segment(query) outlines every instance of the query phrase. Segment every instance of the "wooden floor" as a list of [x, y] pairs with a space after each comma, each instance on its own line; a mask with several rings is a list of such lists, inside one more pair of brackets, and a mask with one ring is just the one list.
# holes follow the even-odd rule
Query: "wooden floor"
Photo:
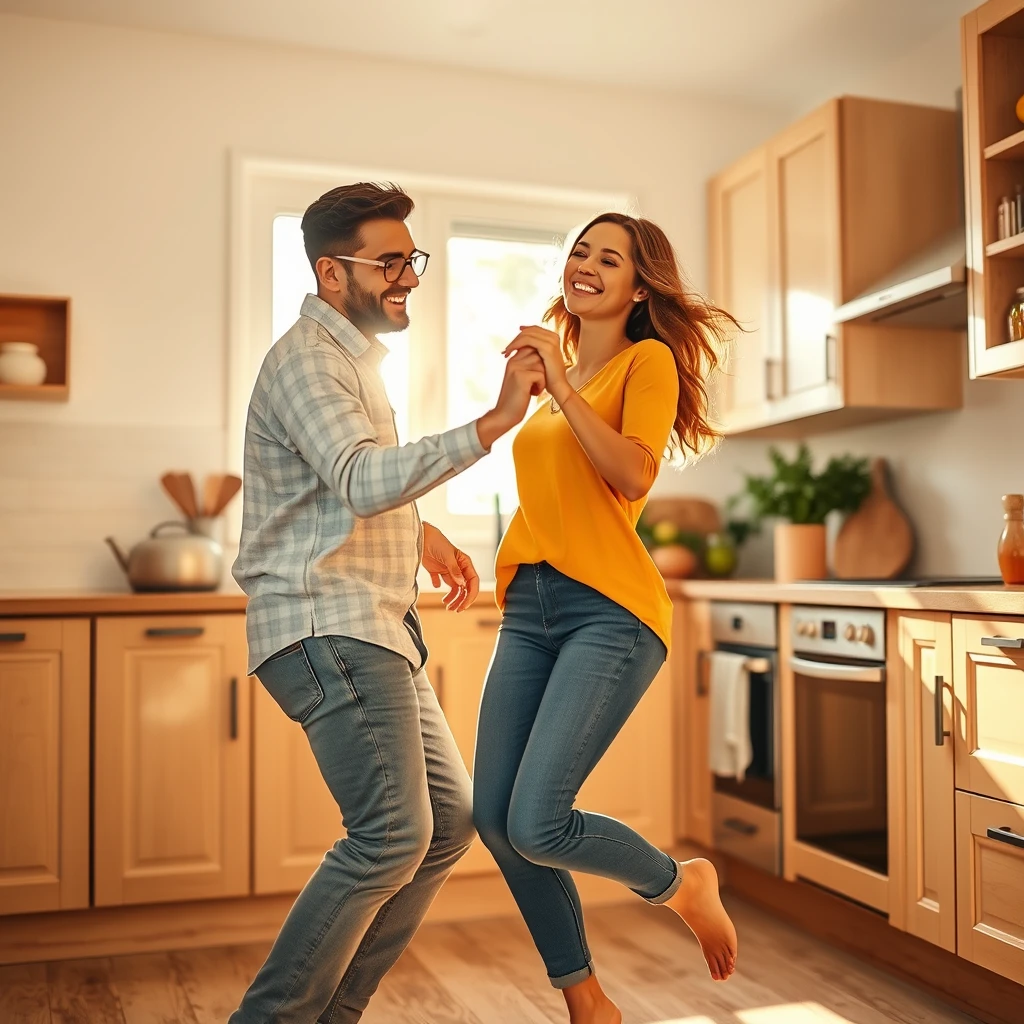
[[[599, 978], [621, 1007], [627, 1024], [954, 1024], [975, 1020], [790, 928], [749, 905], [730, 900], [740, 937], [738, 973], [726, 984], [711, 983], [694, 940], [670, 911], [640, 903], [594, 910], [586, 918]], [[0, 1022], [15, 1024], [224, 1024], [269, 948], [261, 945], [6, 967], [0, 967]], [[366, 1024], [555, 1024], [567, 1021], [561, 996], [548, 985], [541, 963], [520, 920], [502, 919], [455, 925], [426, 925], [381, 987], [362, 1021]]]

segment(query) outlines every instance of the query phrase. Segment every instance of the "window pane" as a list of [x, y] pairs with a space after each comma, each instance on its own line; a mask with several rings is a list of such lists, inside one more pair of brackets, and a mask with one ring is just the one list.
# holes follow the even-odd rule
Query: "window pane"
[[[301, 229], [301, 217], [296, 215], [278, 215], [273, 221], [272, 272], [272, 336], [268, 344], [280, 338], [297, 320], [305, 294], [316, 291], [316, 281], [304, 250]], [[394, 409], [400, 443], [408, 442], [409, 388], [408, 331], [384, 335], [381, 339], [390, 351], [382, 363], [381, 371], [387, 393]]]
[[[452, 427], [474, 420], [493, 406], [499, 392], [505, 365], [501, 352], [518, 333], [521, 325], [538, 324], [559, 285], [558, 270], [561, 250], [553, 237], [552, 242], [512, 241], [497, 237], [478, 237], [481, 232], [471, 237], [456, 235], [448, 239], [447, 426]], [[514, 430], [497, 441], [490, 456], [447, 483], [447, 506], [450, 513], [462, 515], [493, 515], [496, 494], [500, 495], [502, 511], [510, 511], [518, 505], [511, 451]]]

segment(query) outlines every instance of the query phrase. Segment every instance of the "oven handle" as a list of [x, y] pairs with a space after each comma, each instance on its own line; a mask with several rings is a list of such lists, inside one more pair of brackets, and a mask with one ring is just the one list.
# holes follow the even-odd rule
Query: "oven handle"
[[816, 661], [795, 656], [790, 657], [790, 667], [801, 674], [816, 679], [879, 683], [885, 680], [885, 670], [883, 666], [872, 667]]

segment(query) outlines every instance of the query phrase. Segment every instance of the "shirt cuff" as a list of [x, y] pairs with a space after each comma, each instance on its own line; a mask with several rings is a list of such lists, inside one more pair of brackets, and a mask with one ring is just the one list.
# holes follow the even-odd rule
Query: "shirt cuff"
[[487, 453], [480, 441], [475, 421], [460, 427], [450, 430], [441, 435], [441, 441], [447, 455], [456, 471], [460, 472], [470, 467]]

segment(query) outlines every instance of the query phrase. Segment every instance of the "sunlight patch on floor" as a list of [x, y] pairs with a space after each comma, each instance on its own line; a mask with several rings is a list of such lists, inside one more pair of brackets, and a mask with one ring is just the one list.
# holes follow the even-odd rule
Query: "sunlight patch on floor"
[[[734, 1016], [745, 1024], [854, 1024], [849, 1019], [838, 1014], [815, 1002], [784, 1004], [732, 1011], [730, 1018]], [[719, 1024], [716, 1020], [705, 1015], [699, 1015], [655, 1022], [655, 1024]]]
[[736, 1017], [745, 1024], [854, 1024], [847, 1018], [840, 1015], [816, 1002], [802, 1002], [734, 1011]]

